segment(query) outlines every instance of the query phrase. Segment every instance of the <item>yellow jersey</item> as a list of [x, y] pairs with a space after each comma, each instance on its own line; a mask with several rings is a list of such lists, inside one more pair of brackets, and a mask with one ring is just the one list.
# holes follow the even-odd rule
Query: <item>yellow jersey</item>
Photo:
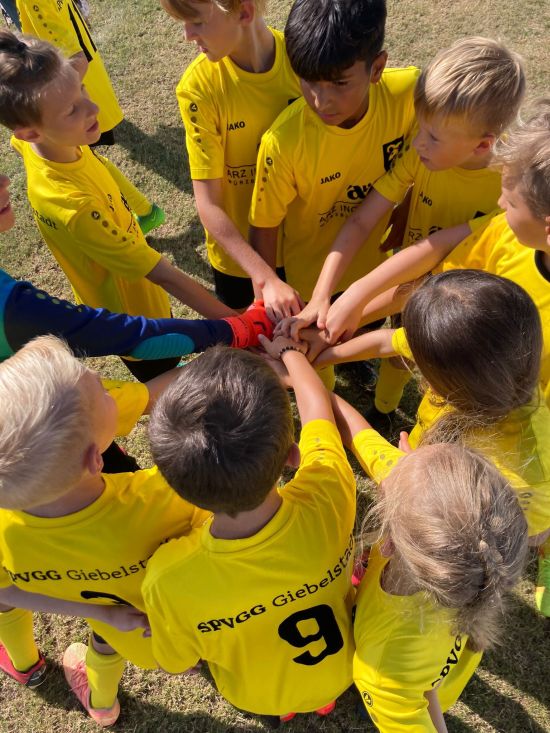
[[[290, 65], [286, 51], [283, 33], [271, 29], [275, 42], [275, 59], [271, 69], [262, 73], [253, 73], [240, 69], [228, 56], [214, 64], [202, 53], [189, 65], [177, 87], [176, 93], [186, 133], [186, 141], [192, 180], [222, 179], [223, 208], [244, 238], [248, 241], [248, 216], [256, 172], [256, 159], [261, 136], [283, 109], [301, 95], [299, 82]], [[207, 231], [206, 241], [209, 260], [216, 270], [233, 276], [248, 277]]]
[[[282, 224], [282, 260], [288, 283], [298, 290], [305, 301], [310, 299], [322, 266], [343, 223], [366, 196], [375, 181], [388, 170], [410, 132], [414, 122], [413, 91], [419, 71], [414, 67], [403, 69], [385, 69], [379, 83], [370, 86], [369, 107], [364, 117], [350, 129], [326, 125], [302, 98], [282, 113], [263, 136], [258, 158], [258, 171], [250, 211], [249, 223], [260, 228], [273, 228]], [[367, 241], [355, 257], [334, 292], [339, 292], [381, 263], [386, 256], [379, 251], [379, 244], [389, 219], [389, 213], [379, 223]]]
[[478, 269], [510, 279], [523, 288], [530, 295], [538, 309], [541, 318], [543, 334], [543, 349], [541, 363], [541, 387], [550, 406], [550, 273], [544, 265], [543, 253], [521, 244], [508, 225], [505, 214], [501, 214], [490, 219], [485, 227], [481, 227], [459, 244], [440, 265], [437, 271], [468, 268]]
[[436, 730], [432, 722], [424, 693], [436, 688], [442, 710], [446, 710], [454, 704], [478, 665], [482, 655], [466, 649], [467, 638], [452, 632], [452, 616], [443, 609], [439, 609], [428, 603], [421, 593], [405, 596], [392, 595], [384, 590], [381, 582], [384, 569], [389, 559], [383, 558], [377, 545], [370, 550], [367, 569], [358, 592], [354, 628], [356, 648], [353, 664], [353, 678], [372, 721], [381, 733], [400, 733], [405, 730], [411, 733], [425, 733]]
[[70, 281], [77, 302], [96, 307], [103, 307], [112, 311], [155, 318], [170, 317], [170, 305], [167, 292], [144, 277], [160, 262], [161, 255], [148, 245], [134, 218], [124, 194], [99, 155], [86, 146], [80, 148], [81, 156], [76, 162], [58, 163], [46, 160], [38, 155], [29, 143], [12, 138], [12, 145], [22, 156], [27, 174], [27, 192], [36, 223], [47, 245]]
[[[468, 443], [492, 461], [510, 483], [515, 492], [528, 524], [529, 535], [534, 536], [550, 528], [550, 453], [547, 447], [550, 443], [550, 411], [540, 391], [534, 397], [532, 402], [511, 412], [505, 419], [487, 428], [475, 430], [467, 439]], [[409, 441], [413, 449], [417, 447], [422, 435], [451, 407], [442, 405], [429, 388], [424, 395], [417, 412], [417, 421], [409, 436]], [[409, 359], [413, 358], [403, 328], [394, 331], [392, 342], [397, 352]]]
[[392, 168], [373, 185], [377, 192], [396, 204], [402, 200], [410, 186], [414, 185], [403, 242], [403, 247], [424, 239], [438, 230], [455, 226], [471, 220], [472, 231], [476, 228], [476, 220], [496, 209], [501, 190], [501, 175], [497, 170], [486, 168], [474, 170], [457, 167], [439, 171], [430, 171], [421, 161], [412, 143], [413, 134], [405, 143], [403, 150], [399, 152]]
[[355, 481], [338, 433], [333, 423], [318, 419], [304, 425], [300, 441], [301, 463], [295, 478], [280, 490], [282, 505], [265, 527], [249, 538], [227, 540], [213, 537], [209, 521], [199, 530], [160, 548], [150, 560], [142, 590], [152, 630], [155, 658], [161, 667], [175, 675], [196, 664], [199, 659], [207, 661], [220, 693], [236, 707], [253, 713], [275, 715], [316, 710], [332, 701], [350, 685], [353, 652], [351, 615], [354, 593], [351, 584], [354, 551]]
[[109, 131], [122, 121], [123, 115], [109, 77], [86, 23], [76, 3], [72, 0], [16, 0], [21, 22], [22, 31], [47, 41], [58, 47], [68, 58], [82, 51], [89, 63], [83, 82], [90, 97], [99, 107], [98, 119], [101, 132]]

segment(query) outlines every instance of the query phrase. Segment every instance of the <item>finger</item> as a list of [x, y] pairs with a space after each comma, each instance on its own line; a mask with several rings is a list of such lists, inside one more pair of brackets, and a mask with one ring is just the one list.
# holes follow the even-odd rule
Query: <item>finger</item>
[[412, 453], [413, 451], [409, 441], [409, 434], [405, 431], [401, 431], [400, 434], [399, 444], [398, 445], [399, 449], [406, 453]]
[[274, 308], [270, 305], [266, 307], [266, 312], [268, 317], [273, 324], [277, 324], [278, 320], [276, 316], [276, 312]]
[[270, 344], [271, 346], [271, 341], [264, 335], [259, 333], [258, 338], [258, 339], [261, 345], [265, 350], [267, 353], [271, 353], [269, 351]]
[[291, 325], [290, 330], [288, 335], [292, 340], [296, 341], [300, 341], [300, 335], [301, 329], [305, 326], [305, 322], [301, 319], [296, 319]]

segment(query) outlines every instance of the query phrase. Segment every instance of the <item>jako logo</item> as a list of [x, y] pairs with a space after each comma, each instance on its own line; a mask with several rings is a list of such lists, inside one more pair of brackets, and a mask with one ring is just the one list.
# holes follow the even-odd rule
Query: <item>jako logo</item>
[[320, 182], [321, 184], [322, 185], [326, 183], [331, 182], [340, 178], [342, 174], [338, 171], [328, 176], [322, 177]]
[[229, 123], [227, 126], [227, 130], [230, 131], [238, 129], [244, 129], [246, 126], [244, 121], [239, 121], [237, 122]]

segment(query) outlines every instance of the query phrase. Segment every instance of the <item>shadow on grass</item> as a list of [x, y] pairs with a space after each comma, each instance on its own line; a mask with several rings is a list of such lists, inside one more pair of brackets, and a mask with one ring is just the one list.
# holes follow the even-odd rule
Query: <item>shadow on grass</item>
[[124, 119], [116, 129], [116, 141], [128, 151], [133, 159], [148, 169], [156, 173], [182, 191], [189, 194], [193, 194], [186, 151], [184, 130], [182, 126], [158, 125], [155, 134], [151, 135], [145, 133], [129, 120]]

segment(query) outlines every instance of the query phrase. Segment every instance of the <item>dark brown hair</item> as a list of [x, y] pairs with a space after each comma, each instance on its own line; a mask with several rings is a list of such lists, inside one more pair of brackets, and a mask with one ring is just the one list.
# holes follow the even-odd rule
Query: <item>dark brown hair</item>
[[149, 433], [153, 458], [167, 481], [180, 496], [201, 508], [234, 516], [240, 512], [253, 509], [260, 505], [279, 478], [293, 440], [293, 424], [288, 396], [271, 368], [260, 358], [247, 352], [219, 346], [210, 349], [182, 369], [176, 381], [166, 390], [158, 401], [151, 417]]
[[43, 88], [60, 75], [66, 61], [59, 51], [49, 43], [30, 36], [23, 36], [4, 29], [0, 29], [0, 123], [11, 129], [41, 122], [40, 102]]
[[436, 394], [468, 420], [482, 425], [497, 422], [512, 410], [529, 402], [532, 398], [539, 380], [542, 345], [542, 331], [539, 313], [530, 296], [519, 286], [510, 280], [478, 270], [452, 270], [430, 278], [411, 296], [403, 312], [403, 323], [411, 351], [420, 371]]

